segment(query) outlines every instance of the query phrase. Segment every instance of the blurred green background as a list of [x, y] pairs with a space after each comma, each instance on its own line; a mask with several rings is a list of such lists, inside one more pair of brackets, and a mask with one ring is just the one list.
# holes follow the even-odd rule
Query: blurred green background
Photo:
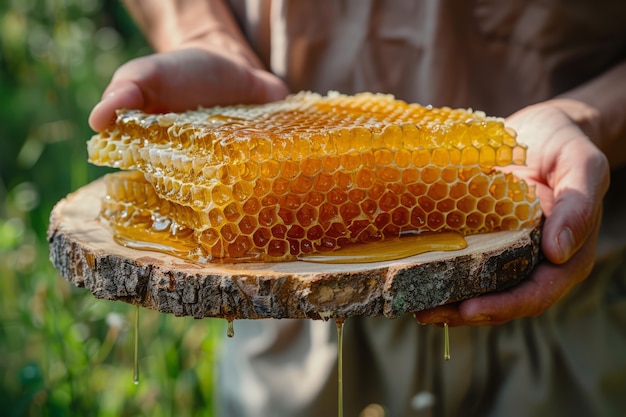
[[70, 192], [102, 175], [105, 171], [87, 164], [85, 142], [93, 133], [87, 125], [88, 114], [118, 66], [133, 57], [150, 53], [150, 49], [119, 2], [111, 0], [3, 0], [0, 4], [0, 402], [3, 416], [162, 416], [213, 415], [213, 366], [224, 324], [217, 320], [198, 320], [168, 316], [140, 309], [139, 361], [140, 379], [138, 386], [133, 383], [134, 329], [135, 307], [123, 303], [97, 300], [86, 290], [73, 287], [61, 278], [49, 263], [46, 233], [50, 211], [56, 202]]

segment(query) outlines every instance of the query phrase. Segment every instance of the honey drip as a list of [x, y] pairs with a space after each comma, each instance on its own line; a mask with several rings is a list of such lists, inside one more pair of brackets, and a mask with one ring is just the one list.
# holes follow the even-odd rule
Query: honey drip
[[444, 322], [444, 360], [450, 360], [451, 356], [450, 355], [449, 332], [449, 327], [447, 322]]
[[345, 319], [336, 319], [337, 337], [337, 364], [338, 386], [338, 417], [343, 417], [343, 358], [342, 360], [343, 352], [343, 330]]
[[139, 361], [138, 356], [139, 334], [139, 306], [137, 305], [135, 310], [134, 325], [134, 364], [133, 381], [135, 385], [139, 385]]

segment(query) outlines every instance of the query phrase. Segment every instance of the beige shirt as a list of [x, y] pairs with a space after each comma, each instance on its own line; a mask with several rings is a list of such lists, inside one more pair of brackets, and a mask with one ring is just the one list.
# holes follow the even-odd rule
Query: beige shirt
[[576, 1], [560, 0], [478, 0], [472, 1], [432, 0], [428, 1], [376, 0], [337, 1], [333, 0], [263, 0], [257, 1], [231, 0], [232, 6], [245, 35], [268, 69], [282, 77], [293, 91], [311, 90], [323, 93], [335, 89], [347, 94], [362, 91], [391, 93], [404, 100], [437, 106], [470, 107], [498, 116], [506, 116], [527, 105], [554, 97], [600, 74], [626, 57], [626, 2], [615, 0]]

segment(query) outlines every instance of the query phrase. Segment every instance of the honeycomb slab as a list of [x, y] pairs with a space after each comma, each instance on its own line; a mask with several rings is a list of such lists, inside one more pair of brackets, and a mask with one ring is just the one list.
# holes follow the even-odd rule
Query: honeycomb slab
[[542, 214], [532, 186], [496, 168], [525, 162], [525, 147], [517, 142], [515, 132], [505, 126], [502, 119], [463, 109], [437, 108], [406, 103], [387, 95], [364, 93], [355, 95], [300, 93], [270, 104], [205, 108], [176, 114], [146, 114], [139, 111], [120, 111], [114, 126], [89, 140], [88, 151], [91, 163], [127, 170], [106, 176], [107, 194], [102, 204], [101, 218], [108, 223], [120, 243], [138, 248], [155, 249], [204, 262], [289, 261], [307, 254], [330, 251], [353, 244], [379, 241], [415, 233], [451, 231], [465, 235], [535, 226]]

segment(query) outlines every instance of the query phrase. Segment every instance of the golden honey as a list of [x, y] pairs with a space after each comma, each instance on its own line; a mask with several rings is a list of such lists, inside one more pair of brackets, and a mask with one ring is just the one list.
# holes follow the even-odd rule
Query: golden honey
[[107, 193], [101, 212], [121, 243], [164, 251], [195, 260], [228, 262], [239, 261], [284, 261], [332, 251], [358, 243], [377, 242], [425, 232], [453, 232], [463, 235], [533, 226], [541, 213], [534, 191], [525, 182], [493, 168], [525, 163], [525, 148], [516, 142], [515, 133], [506, 127], [502, 120], [462, 109], [434, 108], [405, 103], [390, 96], [364, 93], [353, 96], [301, 93], [279, 102], [262, 105], [218, 107], [177, 114], [150, 115], [135, 111], [120, 112], [114, 128], [93, 137], [88, 146], [90, 162], [129, 170], [106, 176]]

